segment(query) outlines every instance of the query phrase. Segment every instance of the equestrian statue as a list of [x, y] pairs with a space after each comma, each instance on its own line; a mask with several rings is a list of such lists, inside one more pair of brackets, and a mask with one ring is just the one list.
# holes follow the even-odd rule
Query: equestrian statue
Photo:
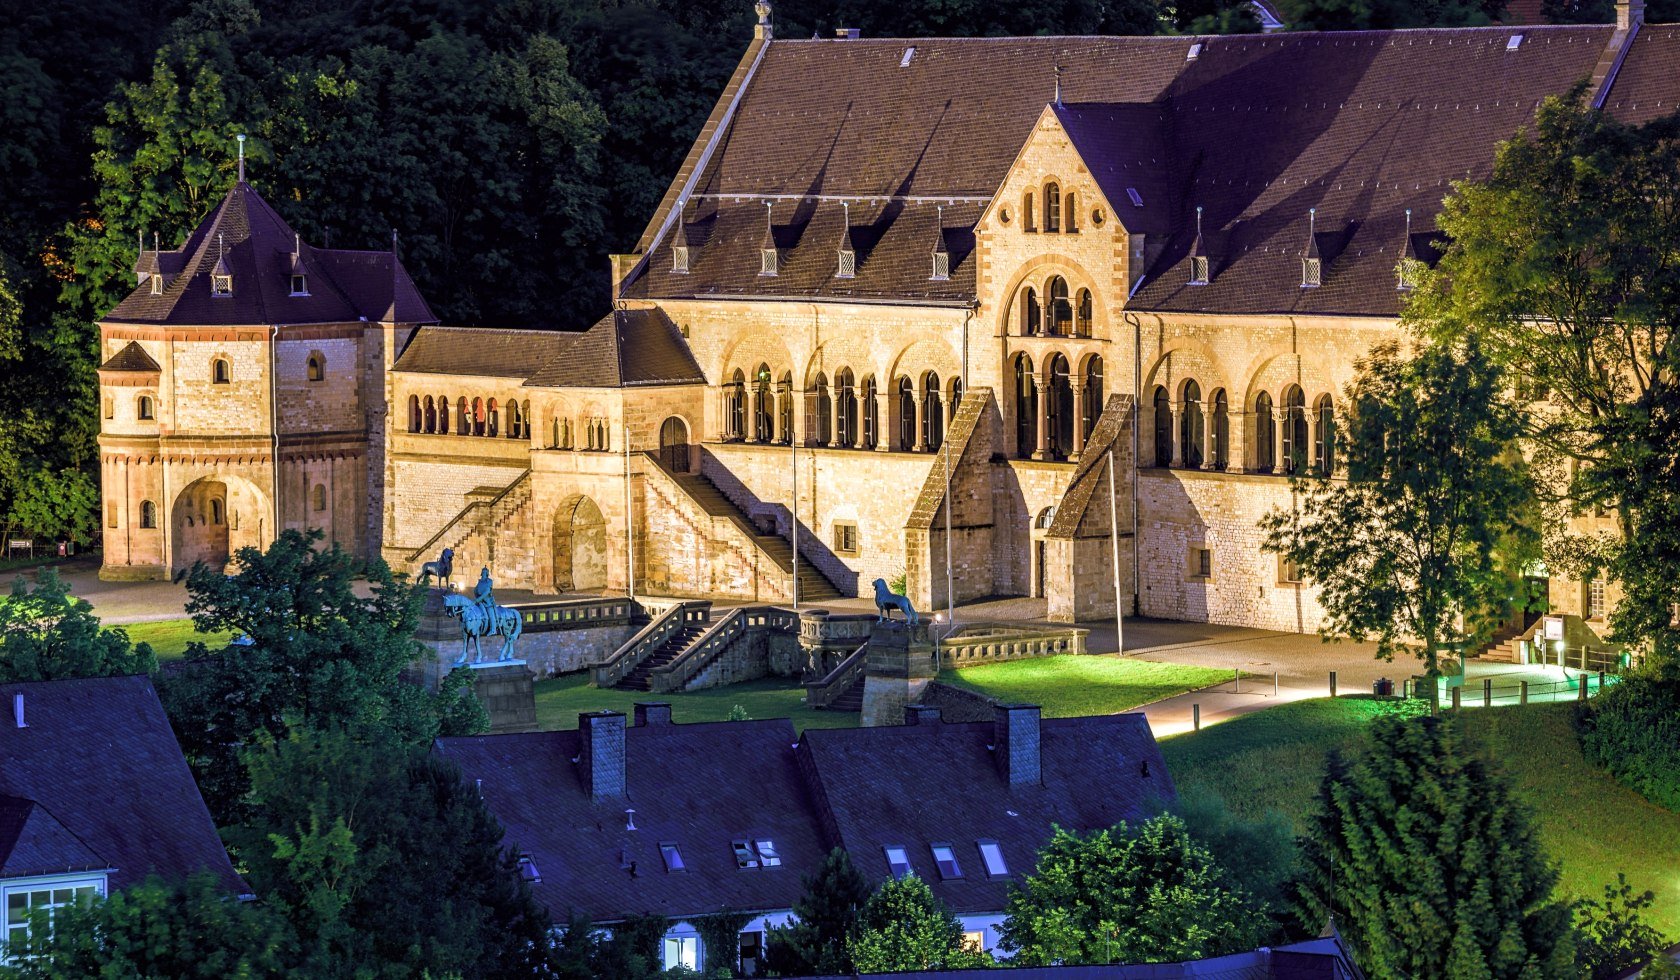
[[500, 663], [514, 659], [516, 641], [522, 633], [523, 620], [520, 611], [497, 606], [493, 596], [493, 584], [487, 566], [481, 572], [472, 597], [452, 593], [444, 596], [445, 614], [462, 621], [463, 652], [453, 666], [459, 667], [469, 664], [469, 651], [474, 664], [482, 662], [483, 656], [480, 641], [483, 636], [499, 635], [505, 638], [497, 659]]
[[449, 587], [452, 581], [453, 561], [454, 552], [452, 548], [445, 548], [436, 562], [427, 562], [422, 565], [420, 576], [420, 585], [425, 586], [430, 577], [435, 575], [445, 588]]
[[883, 579], [878, 578], [874, 580], [875, 602], [878, 612], [878, 621], [891, 621], [890, 611], [895, 608], [903, 612], [906, 622], [913, 625], [919, 623], [919, 617], [907, 597], [890, 590]]

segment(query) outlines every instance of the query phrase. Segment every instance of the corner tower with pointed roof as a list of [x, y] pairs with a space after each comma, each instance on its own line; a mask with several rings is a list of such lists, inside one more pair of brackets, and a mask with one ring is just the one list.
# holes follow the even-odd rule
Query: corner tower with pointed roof
[[101, 322], [101, 451], [105, 579], [169, 579], [201, 562], [220, 567], [242, 546], [265, 547], [282, 528], [320, 528], [327, 540], [363, 556], [379, 555], [382, 527], [388, 370], [397, 351], [416, 325], [436, 321], [395, 253], [312, 248], [246, 183], [240, 180], [177, 249], [142, 251], [136, 263], [137, 286]]

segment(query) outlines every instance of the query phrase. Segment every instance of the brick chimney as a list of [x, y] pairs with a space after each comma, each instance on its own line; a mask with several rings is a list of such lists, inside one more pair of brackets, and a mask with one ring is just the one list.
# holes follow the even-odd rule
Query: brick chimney
[[1618, 0], [1615, 6], [1616, 14], [1616, 24], [1618, 29], [1626, 31], [1643, 24], [1645, 11], [1645, 0]]
[[905, 706], [904, 724], [915, 726], [938, 726], [941, 721], [941, 710], [937, 705], [917, 704], [913, 704]]
[[613, 711], [581, 712], [579, 718], [580, 751], [578, 760], [584, 785], [594, 802], [626, 795], [627, 778], [625, 744], [625, 715], [621, 712]]
[[637, 702], [633, 708], [634, 725], [638, 727], [659, 726], [668, 726], [672, 724], [672, 710], [670, 702]]
[[1040, 743], [1040, 706], [1024, 704], [999, 704], [994, 707], [994, 750], [999, 769], [1010, 787], [1040, 785], [1042, 781]]
[[25, 718], [25, 695], [20, 692], [14, 694], [13, 703], [15, 727], [20, 728], [28, 727]]

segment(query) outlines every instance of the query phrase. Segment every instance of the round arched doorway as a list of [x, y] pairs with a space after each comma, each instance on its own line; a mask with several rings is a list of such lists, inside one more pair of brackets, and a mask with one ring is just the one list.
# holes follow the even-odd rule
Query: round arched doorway
[[553, 560], [555, 589], [563, 592], [586, 591], [600, 591], [606, 588], [607, 555], [606, 524], [600, 508], [587, 496], [577, 495], [562, 503], [555, 515], [553, 523]]
[[270, 514], [265, 497], [246, 481], [236, 477], [209, 476], [190, 482], [176, 497], [170, 511], [170, 569], [172, 574], [188, 571], [201, 562], [215, 570], [225, 569], [231, 557], [244, 547], [263, 547], [272, 536], [269, 532]]
[[669, 470], [679, 473], [687, 473], [690, 469], [690, 447], [687, 426], [683, 419], [677, 416], [666, 418], [661, 427], [659, 437], [659, 451], [661, 464]]

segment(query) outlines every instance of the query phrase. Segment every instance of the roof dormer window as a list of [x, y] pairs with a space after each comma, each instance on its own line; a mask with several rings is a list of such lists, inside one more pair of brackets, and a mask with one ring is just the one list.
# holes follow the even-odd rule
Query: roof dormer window
[[294, 297], [306, 297], [310, 295], [308, 288], [306, 275], [299, 274], [295, 274], [290, 277], [291, 286], [290, 295]]
[[949, 266], [950, 262], [949, 252], [942, 250], [933, 252], [932, 261], [932, 271], [930, 279], [934, 281], [944, 281], [949, 280], [950, 276]]
[[778, 276], [778, 252], [774, 247], [761, 248], [761, 261], [760, 276]]
[[777, 276], [779, 269], [779, 255], [773, 231], [772, 216], [772, 206], [771, 202], [766, 202], [766, 229], [760, 247], [761, 259], [760, 276]]
[[686, 235], [686, 223], [683, 206], [679, 203], [672, 239], [672, 272], [676, 274], [688, 274], [690, 270], [690, 248]]
[[218, 258], [211, 272], [211, 281], [212, 295], [216, 297], [226, 297], [232, 295], [232, 280], [231, 269], [225, 259], [225, 247], [222, 235], [218, 234]]
[[1208, 257], [1204, 256], [1192, 256], [1191, 261], [1189, 285], [1205, 285], [1209, 284], [1210, 264]]
[[842, 202], [844, 212], [842, 233], [837, 250], [837, 278], [854, 278], [856, 270], [856, 251], [850, 233], [849, 203]]
[[302, 258], [300, 238], [294, 232], [294, 250], [291, 257], [290, 276], [290, 295], [294, 297], [304, 297], [309, 295], [308, 284], [308, 269]]
[[1322, 266], [1321, 259], [1314, 257], [1303, 257], [1302, 262], [1302, 279], [1301, 284], [1302, 288], [1314, 288], [1322, 285]]
[[1415, 268], [1411, 245], [1411, 208], [1406, 208], [1405, 213], [1405, 236], [1400, 258], [1396, 266], [1396, 289], [1404, 291], [1412, 289], [1415, 283]]
[[161, 276], [157, 275], [153, 275], [149, 277], [150, 285], [150, 294], [154, 296], [159, 296], [163, 294], [163, 288], [164, 284]]

